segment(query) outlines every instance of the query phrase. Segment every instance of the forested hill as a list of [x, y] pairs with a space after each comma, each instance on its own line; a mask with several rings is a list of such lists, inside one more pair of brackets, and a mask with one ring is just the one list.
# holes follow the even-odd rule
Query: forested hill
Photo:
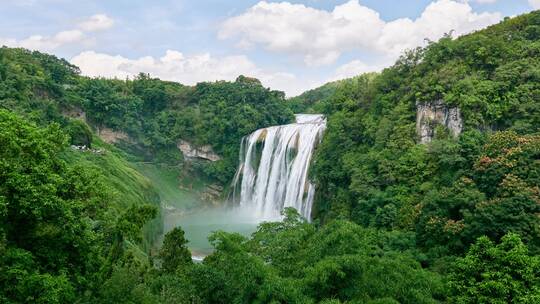
[[[340, 85], [332, 96], [312, 105], [329, 115], [329, 126], [316, 158], [312, 173], [318, 184], [317, 213], [322, 222], [345, 218], [364, 226], [389, 231], [406, 231], [414, 236], [416, 247], [426, 254], [424, 263], [447, 269], [443, 260], [451, 256], [464, 254], [478, 237], [486, 236], [497, 243], [509, 232], [518, 233], [527, 246], [537, 255], [540, 251], [540, 11], [504, 21], [481, 31], [455, 39], [448, 36], [426, 47], [407, 52], [395, 64], [378, 75], [362, 75]], [[423, 125], [418, 123], [422, 115], [429, 115]], [[440, 112], [440, 116], [429, 116], [430, 112]]]
[[[92, 79], [80, 76], [77, 67], [50, 55], [20, 49], [0, 48], [0, 278], [0, 303], [540, 303], [540, 12], [532, 12], [455, 40], [449, 36], [424, 48], [408, 51], [391, 67], [378, 74], [369, 74], [337, 82], [287, 101], [282, 93], [264, 88], [256, 79], [241, 76], [234, 82], [202, 83], [192, 87], [164, 81], [142, 74], [132, 80]], [[287, 208], [283, 222], [261, 224], [250, 238], [234, 233], [216, 232], [209, 238], [216, 250], [201, 263], [193, 263], [181, 227], [168, 233], [158, 254], [149, 254], [148, 243], [160, 227], [157, 192], [129, 161], [135, 160], [182, 163], [177, 141], [186, 139], [195, 145], [210, 144], [222, 160], [205, 164], [201, 169], [208, 177], [227, 182], [235, 171], [240, 137], [260, 127], [290, 122], [294, 110], [324, 112], [329, 124], [310, 171], [317, 186], [314, 222], [309, 223]], [[111, 146], [95, 135], [106, 130], [122, 140]], [[69, 143], [86, 148], [69, 148]]]
[[209, 178], [225, 183], [231, 179], [237, 163], [240, 139], [258, 128], [290, 122], [293, 118], [291, 110], [287, 107], [283, 92], [265, 89], [257, 79], [241, 76], [234, 82], [200, 83], [193, 87], [152, 78], [144, 73], [131, 80], [101, 79], [80, 77], [78, 68], [61, 59], [42, 53], [3, 47], [0, 51], [0, 106], [13, 111], [26, 114], [43, 124], [54, 121], [64, 126], [71, 125], [68, 129], [79, 134], [72, 133], [72, 143], [86, 143], [79, 121], [70, 120], [69, 116], [82, 119], [95, 131], [106, 130], [110, 133], [120, 133], [121, 140], [116, 143], [139, 160], [176, 164], [182, 162], [182, 155], [176, 146], [180, 140], [188, 141], [195, 147], [210, 145], [222, 160], [206, 164], [202, 169]]
[[234, 82], [201, 83], [193, 87], [159, 80], [143, 74], [132, 80], [94, 79], [80, 76], [78, 68], [55, 56], [26, 50], [1, 47], [0, 52], [0, 303], [85, 303], [89, 301], [104, 303], [103, 287], [117, 268], [125, 264], [149, 267], [152, 258], [151, 247], [163, 228], [159, 192], [133, 163], [140, 161], [173, 164], [176, 170], [182, 170], [184, 160], [177, 145], [180, 140], [189, 141], [194, 146], [210, 145], [222, 159], [215, 162], [201, 162], [199, 173], [214, 181], [228, 183], [236, 169], [240, 138], [261, 127], [285, 123], [294, 119], [291, 110], [287, 108], [283, 92], [265, 89], [258, 80], [241, 76]]

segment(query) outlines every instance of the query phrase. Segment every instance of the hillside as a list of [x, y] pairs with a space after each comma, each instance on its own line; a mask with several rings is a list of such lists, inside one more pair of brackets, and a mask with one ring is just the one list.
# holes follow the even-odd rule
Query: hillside
[[[540, 48], [537, 32], [540, 21], [540, 12], [535, 12], [508, 20], [484, 30], [456, 39], [446, 37], [424, 49], [414, 50], [406, 54], [392, 67], [385, 70], [376, 77], [362, 76], [356, 82], [341, 86], [326, 104], [320, 105], [329, 116], [329, 127], [315, 162], [313, 173], [319, 185], [318, 211], [321, 218], [346, 217], [364, 225], [388, 229], [395, 228], [416, 231], [420, 241], [426, 239], [425, 247], [453, 245], [452, 250], [463, 251], [477, 236], [488, 235], [498, 239], [509, 231], [520, 231], [538, 248], [538, 230], [535, 226], [538, 210], [536, 192], [539, 184], [538, 145], [540, 88], [539, 84]], [[447, 110], [457, 109], [460, 136], [435, 119], [428, 122], [430, 144], [417, 144], [422, 141], [417, 119], [423, 108]], [[505, 209], [504, 204], [495, 204], [511, 193], [521, 192], [530, 194], [528, 203], [512, 211]], [[497, 222], [476, 226], [476, 221], [484, 221], [488, 218]], [[442, 238], [435, 242], [433, 232]], [[454, 225], [453, 231], [446, 231], [449, 225]], [[520, 188], [502, 189], [503, 185]]]
[[[200, 183], [200, 179], [221, 183], [228, 182], [235, 170], [240, 137], [260, 127], [289, 121], [293, 114], [285, 107], [283, 93], [263, 88], [257, 80], [240, 76], [236, 82], [201, 83], [194, 88], [158, 80], [142, 74], [137, 79], [128, 81], [85, 78], [79, 75], [79, 69], [62, 59], [42, 53], [3, 47], [0, 51], [0, 120], [2, 124], [0, 190], [0, 254], [1, 284], [0, 301], [23, 302], [27, 299], [64, 303], [79, 299], [83, 302], [96, 297], [100, 286], [110, 277], [115, 265], [132, 261], [144, 265], [152, 258], [150, 254], [157, 238], [163, 233], [162, 206], [178, 203], [180, 182]], [[219, 154], [220, 161], [186, 160], [177, 146], [180, 140], [188, 141], [195, 147], [209, 145]], [[64, 228], [74, 234], [57, 240]], [[17, 291], [7, 291], [17, 286]]]

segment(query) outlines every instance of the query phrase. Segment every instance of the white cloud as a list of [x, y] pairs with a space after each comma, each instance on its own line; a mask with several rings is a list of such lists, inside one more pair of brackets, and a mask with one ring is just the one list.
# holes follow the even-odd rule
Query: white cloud
[[0, 45], [5, 45], [13, 47], [21, 47], [34, 50], [49, 51], [53, 50], [57, 48], [62, 45], [70, 44], [80, 42], [84, 40], [85, 36], [81, 31], [77, 30], [69, 30], [67, 31], [62, 31], [58, 33], [53, 36], [49, 36], [33, 35], [27, 38], [21, 40], [13, 39], [0, 39]]
[[340, 66], [335, 70], [334, 76], [328, 80], [333, 81], [342, 79], [349, 78], [362, 74], [370, 72], [377, 72], [381, 71], [384, 67], [384, 65], [370, 65], [363, 62], [359, 60], [354, 60], [350, 62]]
[[266, 71], [259, 68], [245, 56], [238, 56], [214, 57], [207, 53], [187, 56], [180, 52], [173, 50], [168, 50], [160, 59], [149, 56], [131, 59], [118, 55], [114, 56], [92, 51], [83, 52], [73, 58], [71, 62], [81, 68], [82, 74], [93, 77], [118, 78], [122, 79], [135, 76], [140, 72], [149, 73], [164, 80], [176, 81], [185, 84], [192, 85], [204, 81], [227, 80], [231, 81], [241, 74], [258, 78], [266, 86], [276, 89], [284, 90], [289, 95], [299, 94], [305, 87], [293, 74], [278, 72]]
[[56, 34], [53, 39], [58, 43], [60, 44], [77, 42], [82, 40], [84, 36], [84, 35], [81, 31], [77, 30], [69, 30], [65, 31], [62, 31]]
[[84, 33], [106, 29], [111, 27], [114, 23], [114, 21], [105, 15], [99, 15], [99, 14], [90, 17], [79, 24], [79, 29], [63, 30], [51, 36], [33, 35], [23, 39], [7, 38], [0, 38], [0, 45], [4, 45], [12, 47], [21, 47], [33, 50], [48, 52], [52, 51], [66, 45], [75, 44], [80, 44], [84, 46], [92, 45], [95, 40]]
[[301, 55], [307, 65], [315, 66], [333, 63], [343, 53], [349, 51], [365, 51], [372, 52], [395, 59], [403, 50], [421, 45], [425, 38], [436, 40], [446, 33], [454, 30], [457, 35], [464, 34], [497, 22], [501, 19], [500, 13], [474, 13], [468, 3], [449, 0], [439, 0], [428, 5], [420, 17], [414, 20], [403, 18], [387, 22], [381, 19], [378, 12], [362, 5], [356, 0], [351, 0], [346, 3], [335, 7], [332, 11], [319, 10], [299, 4], [292, 4], [287, 2], [273, 3], [262, 1], [250, 8], [242, 14], [228, 19], [223, 24], [217, 36], [221, 39], [239, 38], [241, 45], [249, 45], [258, 44], [271, 51]]
[[114, 24], [114, 20], [104, 14], [96, 14], [79, 23], [78, 26], [83, 30], [87, 32], [99, 31], [104, 30], [111, 28]]
[[536, 9], [540, 9], [540, 0], [528, 0], [529, 3], [532, 8], [536, 10]]

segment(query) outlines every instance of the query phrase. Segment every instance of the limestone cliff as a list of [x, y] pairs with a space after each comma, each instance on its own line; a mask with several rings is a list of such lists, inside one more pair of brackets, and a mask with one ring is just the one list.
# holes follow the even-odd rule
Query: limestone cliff
[[185, 158], [190, 159], [196, 158], [209, 160], [210, 161], [217, 161], [221, 159], [221, 157], [215, 153], [209, 145], [205, 145], [200, 147], [196, 147], [189, 142], [184, 140], [178, 140], [177, 146], [183, 154]]
[[460, 135], [463, 127], [463, 123], [460, 110], [458, 107], [449, 107], [441, 100], [432, 102], [422, 103], [416, 103], [417, 112], [416, 121], [416, 130], [419, 137], [419, 141], [423, 144], [431, 142], [433, 138], [436, 125], [442, 125], [448, 128], [452, 136], [456, 137]]

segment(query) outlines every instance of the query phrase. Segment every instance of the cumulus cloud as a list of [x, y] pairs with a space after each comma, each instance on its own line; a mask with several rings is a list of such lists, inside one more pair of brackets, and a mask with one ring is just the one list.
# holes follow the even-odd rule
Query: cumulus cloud
[[333, 81], [352, 77], [366, 73], [373, 72], [377, 72], [381, 71], [384, 67], [384, 65], [377, 65], [367, 64], [360, 60], [354, 60], [338, 67], [335, 71], [333, 76], [328, 81]]
[[349, 51], [369, 51], [395, 59], [403, 50], [421, 45], [427, 39], [436, 40], [452, 30], [458, 35], [468, 33], [499, 21], [502, 16], [498, 13], [475, 13], [467, 2], [448, 0], [439, 0], [428, 5], [418, 19], [401, 18], [388, 22], [381, 19], [378, 12], [360, 4], [358, 0], [352, 0], [337, 6], [331, 11], [320, 10], [300, 4], [292, 4], [288, 2], [272, 3], [261, 1], [240, 15], [225, 20], [218, 34], [219, 39], [239, 39], [241, 45], [261, 45], [268, 50], [272, 51], [296, 54], [303, 56], [305, 64], [313, 66], [330, 64], [336, 61], [342, 53]]
[[68, 30], [66, 31], [62, 31], [56, 34], [53, 39], [58, 43], [61, 44], [67, 43], [71, 43], [79, 41], [84, 37], [84, 35], [81, 31], [77, 30]]
[[45, 51], [46, 52], [52, 51], [62, 46], [73, 44], [91, 44], [92, 38], [88, 37], [86, 33], [110, 28], [114, 23], [114, 21], [105, 15], [99, 14], [90, 17], [84, 21], [80, 23], [78, 29], [63, 30], [51, 36], [33, 35], [23, 39], [7, 38], [0, 38], [0, 45], [4, 45], [12, 47], [21, 47], [33, 50]]
[[73, 58], [71, 62], [79, 67], [84, 75], [95, 77], [120, 78], [120, 79], [131, 78], [140, 72], [147, 73], [165, 80], [175, 81], [185, 84], [192, 85], [202, 81], [233, 80], [241, 74], [259, 78], [264, 85], [277, 89], [283, 90], [289, 95], [294, 95], [300, 93], [304, 87], [294, 75], [289, 73], [266, 71], [259, 68], [245, 56], [236, 56], [214, 57], [207, 53], [187, 56], [180, 52], [173, 50], [167, 50], [164, 56], [157, 58], [148, 56], [132, 59], [117, 55], [116, 56], [90, 51], [83, 52]]
[[27, 38], [21, 40], [11, 39], [0, 39], [0, 44], [7, 45], [13, 47], [21, 47], [29, 49], [37, 50], [48, 51], [55, 49], [62, 45], [80, 42], [84, 39], [84, 33], [78, 30], [68, 30], [59, 32], [53, 36], [49, 36], [33, 35]]
[[83, 30], [87, 32], [99, 31], [104, 30], [111, 28], [114, 24], [114, 20], [111, 18], [104, 14], [96, 14], [79, 23], [78, 26]]
[[528, 1], [531, 7], [536, 10], [536, 9], [540, 9], [540, 0], [530, 0]]

